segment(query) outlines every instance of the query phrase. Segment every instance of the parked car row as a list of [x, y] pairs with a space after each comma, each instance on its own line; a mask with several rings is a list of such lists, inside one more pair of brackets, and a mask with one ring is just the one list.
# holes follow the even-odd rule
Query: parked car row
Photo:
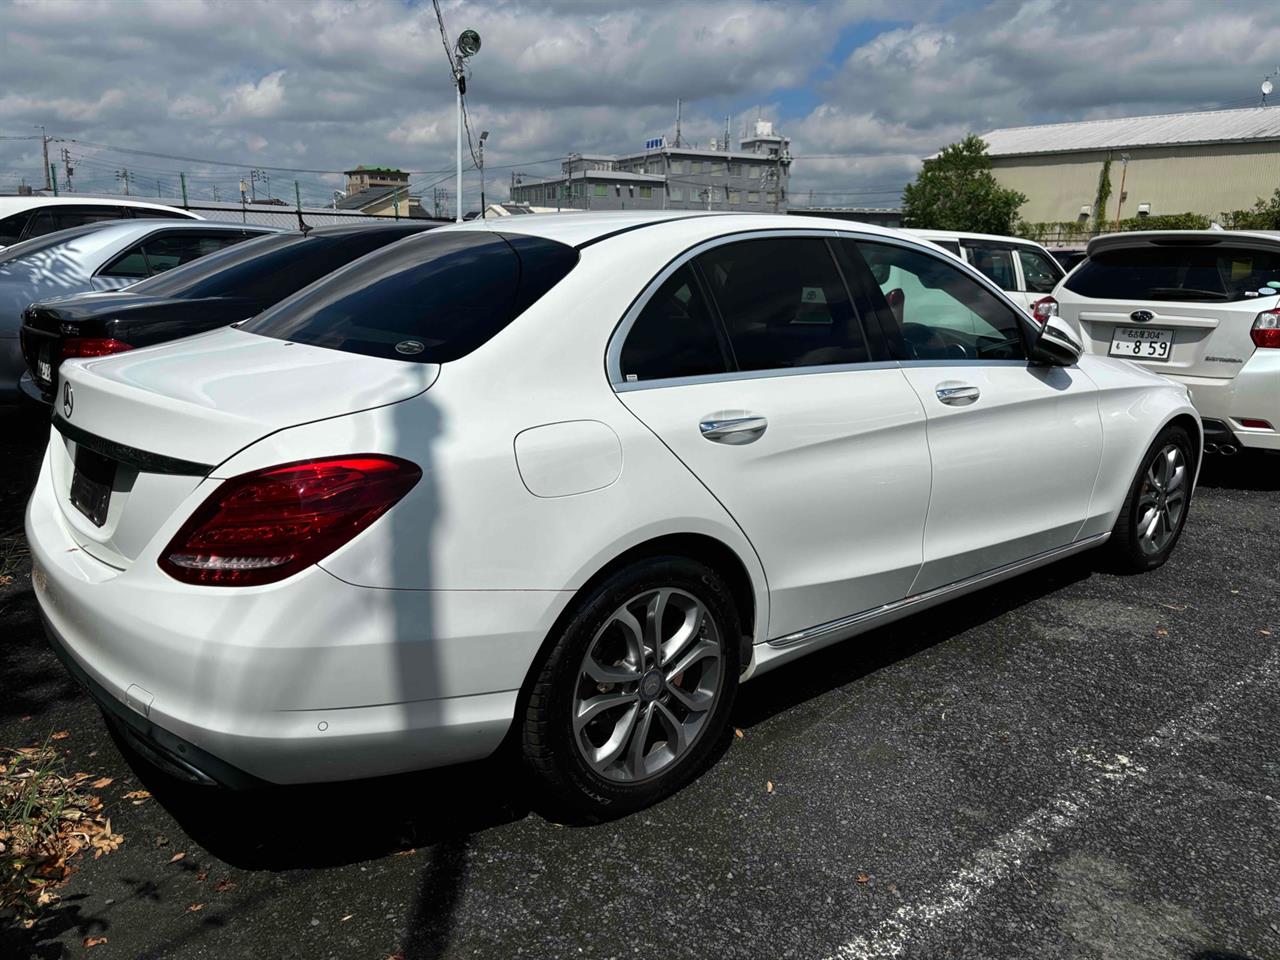
[[185, 210], [161, 204], [125, 198], [19, 196], [15, 197], [0, 197], [0, 248], [66, 229], [92, 223], [136, 218], [181, 219], [204, 220], [200, 216]]
[[[234, 787], [366, 777], [481, 757], [510, 742], [535, 781], [566, 805], [596, 816], [638, 808], [682, 787], [715, 757], [739, 683], [836, 641], [1075, 553], [1096, 549], [1135, 572], [1163, 564], [1184, 530], [1205, 439], [1186, 388], [1133, 363], [1084, 352], [1107, 337], [1088, 309], [1066, 319], [1039, 305], [1057, 266], [1038, 247], [963, 235], [928, 239], [844, 221], [680, 212], [532, 216], [413, 232], [413, 226], [262, 236], [118, 292], [43, 303], [26, 310], [26, 356], [53, 411], [51, 439], [26, 516], [35, 590], [54, 648], [129, 742], [175, 776]], [[129, 345], [114, 355], [69, 358], [85, 339]]]

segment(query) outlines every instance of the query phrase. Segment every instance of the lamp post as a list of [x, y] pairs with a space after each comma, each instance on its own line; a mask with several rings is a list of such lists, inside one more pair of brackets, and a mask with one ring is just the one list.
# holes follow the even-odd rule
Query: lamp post
[[466, 92], [465, 61], [476, 54], [481, 46], [481, 38], [476, 31], [468, 29], [460, 34], [455, 45], [454, 72], [454, 79], [457, 95], [457, 135], [456, 158], [456, 222], [461, 223], [463, 219], [462, 203], [463, 197], [462, 158], [462, 147], [464, 122], [463, 109], [463, 98]]
[[479, 137], [479, 144], [478, 163], [480, 175], [480, 215], [482, 219], [486, 219], [485, 181], [484, 166], [484, 149], [485, 143], [489, 136], [489, 130], [483, 130]]

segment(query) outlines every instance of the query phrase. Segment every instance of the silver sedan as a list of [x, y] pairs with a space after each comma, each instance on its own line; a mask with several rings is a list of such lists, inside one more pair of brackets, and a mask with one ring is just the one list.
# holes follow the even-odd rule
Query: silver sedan
[[19, 339], [22, 312], [31, 302], [60, 296], [119, 288], [257, 235], [279, 231], [271, 227], [173, 219], [151, 219], [103, 222], [75, 227], [16, 244], [0, 251], [0, 403], [15, 403], [20, 397], [19, 381], [25, 370]]

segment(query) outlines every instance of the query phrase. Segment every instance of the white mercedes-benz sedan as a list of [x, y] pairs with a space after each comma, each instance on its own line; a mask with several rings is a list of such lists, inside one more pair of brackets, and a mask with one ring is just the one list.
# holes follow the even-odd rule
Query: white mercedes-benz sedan
[[980, 273], [925, 241], [861, 224], [805, 218], [671, 213], [531, 216], [440, 228], [371, 253], [237, 327], [64, 367], [49, 446], [26, 518], [36, 592], [54, 648], [133, 747], [177, 776], [236, 787], [356, 778], [480, 758], [508, 743], [549, 793], [590, 815], [635, 809], [679, 789], [723, 749], [737, 685], [782, 663], [963, 593], [1105, 543], [1110, 563], [1141, 571], [1163, 564], [1182, 533], [1200, 460], [1202, 428], [1184, 388], [1124, 360], [1084, 355], [1073, 328], [1053, 316], [1041, 327]]

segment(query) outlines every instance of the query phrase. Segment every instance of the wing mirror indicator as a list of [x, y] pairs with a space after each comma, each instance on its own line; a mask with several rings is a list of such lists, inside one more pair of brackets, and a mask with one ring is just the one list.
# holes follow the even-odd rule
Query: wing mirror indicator
[[1034, 355], [1041, 361], [1060, 366], [1071, 366], [1078, 362], [1084, 351], [1083, 343], [1079, 335], [1069, 323], [1055, 314], [1048, 317], [1041, 328], [1034, 347]]

